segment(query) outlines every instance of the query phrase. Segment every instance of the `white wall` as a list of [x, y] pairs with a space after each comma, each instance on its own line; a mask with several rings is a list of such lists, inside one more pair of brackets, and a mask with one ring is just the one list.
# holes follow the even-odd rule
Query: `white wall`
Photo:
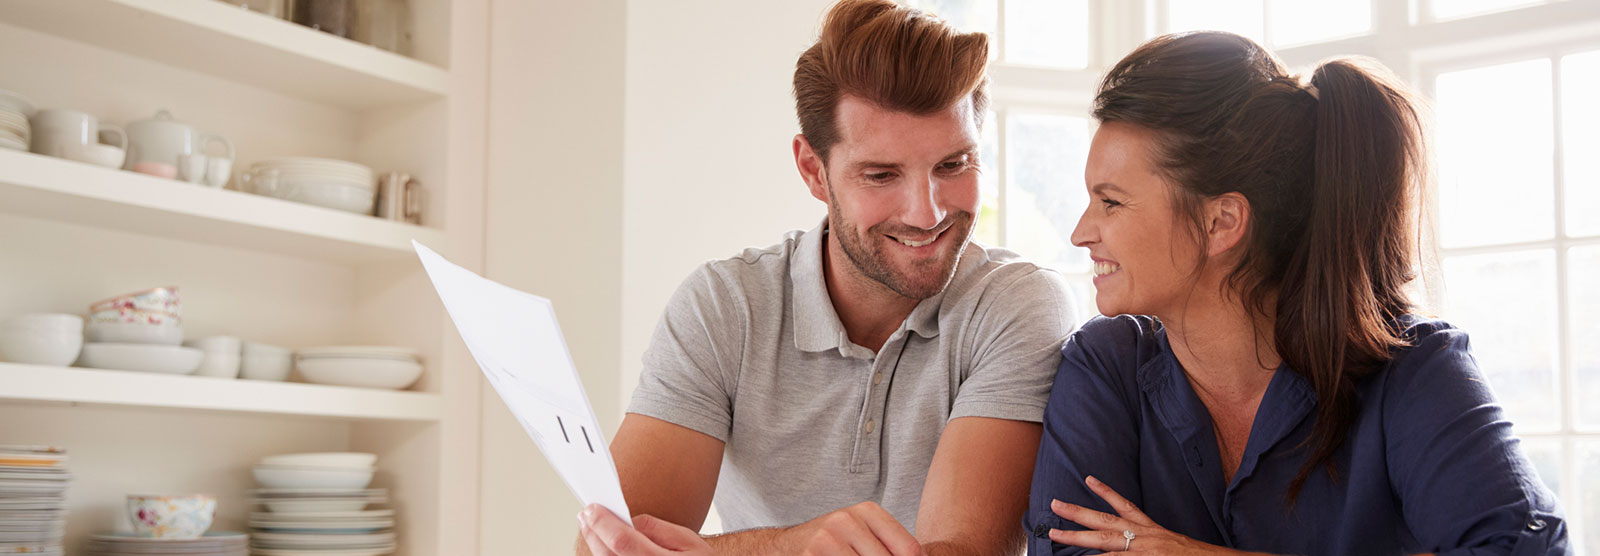
[[[604, 427], [615, 429], [620, 305], [624, 1], [494, 0], [490, 1], [485, 272], [488, 278], [553, 299], [574, 359]], [[570, 554], [576, 534], [577, 502], [497, 396], [484, 385], [480, 555]]]
[[790, 86], [796, 59], [814, 41], [822, 14], [831, 1], [754, 2], [730, 0], [671, 2], [637, 0], [628, 2], [627, 31], [621, 338], [622, 385], [619, 391], [624, 409], [637, 380], [639, 361], [663, 307], [680, 281], [705, 260], [729, 257], [746, 247], [774, 245], [787, 230], [812, 228], [825, 214], [825, 205], [809, 196], [794, 166], [790, 144], [797, 129]]

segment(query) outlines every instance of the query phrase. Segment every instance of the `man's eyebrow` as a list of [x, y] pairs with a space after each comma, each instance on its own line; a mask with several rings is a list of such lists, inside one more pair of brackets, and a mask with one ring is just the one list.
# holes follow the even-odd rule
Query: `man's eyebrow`
[[[893, 170], [900, 170], [902, 165], [898, 163], [867, 161], [860, 161], [851, 165], [852, 170], [857, 171], [869, 168], [877, 168]], [[969, 154], [976, 155], [979, 148], [977, 144], [972, 144], [951, 153], [941, 159], [947, 159]]]
[[1126, 195], [1127, 192], [1113, 183], [1107, 182], [1102, 182], [1092, 185], [1089, 189], [1091, 194], [1101, 194], [1109, 191]]

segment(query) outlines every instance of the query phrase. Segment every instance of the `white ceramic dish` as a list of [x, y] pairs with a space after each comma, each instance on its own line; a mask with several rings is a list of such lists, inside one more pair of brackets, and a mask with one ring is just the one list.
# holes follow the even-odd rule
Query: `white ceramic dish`
[[14, 318], [0, 325], [0, 360], [17, 363], [56, 366], [66, 366], [78, 359], [83, 344], [82, 319], [74, 315], [48, 314], [37, 314]]
[[25, 117], [31, 115], [35, 110], [34, 104], [29, 98], [18, 93], [6, 90], [0, 89], [0, 110], [4, 110], [20, 114]]
[[282, 381], [287, 379], [293, 367], [292, 352], [286, 348], [264, 344], [249, 342], [244, 342], [241, 349], [242, 355], [240, 362], [239, 378], [255, 380]]
[[301, 349], [296, 353], [300, 358], [339, 357], [362, 357], [396, 359], [409, 359], [414, 360], [421, 359], [418, 350], [403, 347], [381, 346], [325, 346]]
[[116, 343], [178, 345], [183, 341], [183, 327], [176, 321], [168, 321], [162, 324], [107, 322], [89, 322], [85, 328], [85, 338], [87, 342], [102, 343]]
[[414, 383], [421, 375], [423, 368], [418, 362], [404, 360], [349, 358], [310, 358], [297, 361], [296, 367], [308, 382], [331, 385], [386, 389], [403, 389]]
[[258, 165], [275, 167], [284, 166], [302, 166], [339, 169], [359, 172], [372, 173], [372, 169], [367, 166], [353, 162], [335, 159], [311, 157], [276, 157], [257, 162]]
[[28, 151], [29, 147], [28, 142], [22, 139], [13, 137], [8, 134], [4, 135], [0, 135], [0, 148], [10, 149], [8, 150]]
[[365, 489], [373, 479], [375, 468], [348, 468], [258, 465], [253, 468], [254, 479], [263, 487], [277, 489], [316, 488]]
[[377, 458], [376, 454], [347, 452], [343, 453], [333, 453], [315, 453], [283, 454], [264, 457], [259, 461], [261, 465], [282, 466], [344, 467], [353, 468], [369, 468], [374, 466]]
[[251, 548], [251, 556], [381, 556], [393, 553], [397, 546], [393, 544], [387, 544], [377, 548], [341, 549], [301, 549]]
[[335, 183], [308, 183], [296, 185], [282, 185], [272, 196], [287, 200], [338, 210], [360, 214], [371, 214], [376, 202], [375, 190], [371, 189]]
[[248, 521], [249, 526], [256, 528], [284, 530], [378, 530], [395, 526], [395, 520], [391, 518], [383, 519], [366, 519], [362, 520], [334, 521], [307, 520], [301, 521], [284, 521], [252, 520]]
[[267, 548], [271, 545], [284, 548], [293, 547], [314, 547], [330, 548], [348, 546], [382, 545], [395, 542], [395, 534], [391, 532], [368, 534], [328, 534], [268, 532], [263, 531], [252, 534], [252, 539]]
[[361, 511], [370, 504], [383, 502], [376, 502], [363, 498], [344, 499], [340, 498], [275, 498], [271, 499], [254, 499], [253, 502], [266, 506], [273, 513], [316, 513], [349, 512]]
[[116, 343], [85, 343], [83, 349], [80, 365], [91, 368], [173, 374], [191, 374], [198, 368], [204, 353], [198, 349], [164, 345]]
[[308, 521], [325, 520], [329, 521], [340, 520], [350, 521], [357, 520], [390, 519], [394, 517], [395, 513], [394, 509], [379, 509], [363, 511], [322, 512], [253, 512], [249, 515], [251, 520], [273, 521]]

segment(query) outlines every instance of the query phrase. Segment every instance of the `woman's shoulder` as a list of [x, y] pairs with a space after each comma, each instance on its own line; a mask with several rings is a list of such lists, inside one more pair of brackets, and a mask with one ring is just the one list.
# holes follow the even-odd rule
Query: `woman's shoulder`
[[1166, 349], [1165, 331], [1160, 321], [1153, 317], [1138, 315], [1120, 315], [1113, 317], [1098, 316], [1085, 323], [1071, 335], [1063, 347], [1063, 371], [1070, 364], [1083, 367], [1087, 371], [1103, 374], [1123, 374], [1130, 375], [1150, 360], [1160, 356]]
[[1468, 333], [1444, 320], [1410, 313], [1398, 319], [1400, 336], [1406, 345], [1395, 350], [1393, 358], [1382, 372], [1382, 387], [1390, 393], [1385, 397], [1392, 403], [1414, 403], [1427, 400], [1444, 401], [1446, 393], [1453, 393], [1474, 400], [1493, 399], [1475, 360], [1471, 355]]

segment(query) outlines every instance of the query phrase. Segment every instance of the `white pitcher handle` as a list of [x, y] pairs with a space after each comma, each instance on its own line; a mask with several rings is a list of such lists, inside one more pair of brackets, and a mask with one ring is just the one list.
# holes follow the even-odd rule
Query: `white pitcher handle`
[[203, 144], [202, 151], [204, 151], [204, 145], [213, 142], [220, 143], [225, 148], [226, 158], [231, 160], [235, 158], [235, 151], [233, 145], [225, 138], [217, 134], [207, 133], [202, 136]]

